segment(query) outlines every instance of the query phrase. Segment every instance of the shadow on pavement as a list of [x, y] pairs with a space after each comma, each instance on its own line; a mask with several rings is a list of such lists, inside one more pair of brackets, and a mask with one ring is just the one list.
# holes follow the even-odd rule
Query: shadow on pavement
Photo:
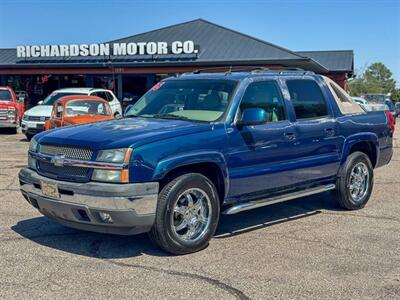
[[[39, 217], [21, 221], [10, 228], [23, 237], [41, 245], [71, 253], [85, 256], [101, 258], [123, 258], [139, 256], [143, 254], [155, 256], [168, 256], [169, 254], [161, 250], [150, 241], [146, 234], [131, 236], [122, 236], [94, 233], [67, 228], [45, 217]], [[340, 210], [333, 198], [329, 193], [324, 193], [319, 195], [311, 196], [272, 205], [230, 216], [221, 215], [220, 224], [214, 237], [216, 239], [227, 238], [252, 231], [286, 222], [294, 221], [302, 218], [314, 216], [320, 213], [322, 209], [327, 210]]]

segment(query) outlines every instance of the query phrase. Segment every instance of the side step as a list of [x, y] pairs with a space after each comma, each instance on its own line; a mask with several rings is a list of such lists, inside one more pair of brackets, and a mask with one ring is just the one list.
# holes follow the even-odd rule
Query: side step
[[256, 201], [252, 201], [238, 204], [227, 209], [222, 214], [230, 215], [235, 214], [240, 212], [257, 208], [277, 203], [302, 197], [320, 193], [331, 190], [335, 189], [335, 184], [328, 184], [330, 185], [325, 185], [301, 191], [291, 193], [283, 195], [277, 196]]

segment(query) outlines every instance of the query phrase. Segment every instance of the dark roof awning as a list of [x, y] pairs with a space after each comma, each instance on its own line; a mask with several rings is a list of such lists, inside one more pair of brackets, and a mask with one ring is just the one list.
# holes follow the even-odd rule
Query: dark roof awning
[[[160, 55], [109, 56], [65, 57], [21, 58], [17, 58], [15, 49], [0, 49], [0, 68], [75, 68], [84, 67], [103, 68], [111, 65], [115, 67], [151, 67], [174, 66], [197, 66], [232, 65], [281, 65], [287, 67], [297, 67], [319, 73], [327, 73], [338, 70], [339, 61], [334, 63], [335, 59], [326, 54], [317, 54], [320, 52], [295, 52], [259, 39], [201, 19], [191, 21], [178, 24], [147, 32], [108, 42], [109, 43], [130, 43], [162, 41], [169, 43], [178, 40], [193, 40], [198, 50], [198, 54]], [[338, 61], [342, 58], [335, 56]], [[343, 64], [348, 65], [347, 59]], [[331, 67], [337, 68], [332, 71]]]

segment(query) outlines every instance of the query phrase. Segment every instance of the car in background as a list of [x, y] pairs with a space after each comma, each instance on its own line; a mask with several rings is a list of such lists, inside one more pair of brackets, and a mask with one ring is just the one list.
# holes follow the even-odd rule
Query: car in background
[[390, 99], [386, 99], [385, 102], [386, 105], [388, 106], [389, 110], [392, 114], [395, 120], [396, 120], [396, 119], [398, 115], [397, 111], [394, 104], [393, 103]]
[[397, 112], [397, 116], [400, 116], [400, 102], [397, 102], [395, 105], [396, 110]]
[[51, 118], [45, 122], [45, 130], [57, 128], [66, 126], [90, 123], [100, 121], [110, 120], [114, 118], [110, 105], [104, 99], [94, 96], [76, 96], [67, 96], [61, 98], [54, 103]]
[[0, 87], [0, 128], [8, 128], [12, 129], [15, 134], [19, 126], [21, 119], [22, 114], [23, 116], [24, 110], [24, 102], [19, 101], [15, 93], [11, 87]]
[[122, 108], [119, 101], [112, 91], [96, 88], [65, 88], [63, 89], [57, 90], [52, 93], [42, 101], [39, 102], [38, 105], [26, 111], [23, 118], [22, 125], [22, 131], [26, 136], [29, 141], [35, 134], [36, 134], [44, 130], [45, 122], [50, 119], [54, 103], [63, 96], [83, 95], [100, 97], [108, 102], [115, 118], [122, 117]]
[[365, 98], [357, 97], [352, 97], [353, 100], [358, 104], [368, 104], [367, 100], [363, 99]]
[[387, 97], [385, 94], [366, 94], [362, 97], [369, 103], [371, 103], [384, 104]]

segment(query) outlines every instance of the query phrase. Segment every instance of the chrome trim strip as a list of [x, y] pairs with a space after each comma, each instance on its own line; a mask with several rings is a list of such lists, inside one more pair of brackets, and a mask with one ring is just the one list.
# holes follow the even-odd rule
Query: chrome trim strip
[[252, 201], [244, 203], [239, 204], [231, 207], [222, 212], [222, 213], [226, 215], [230, 215], [235, 214], [240, 212], [257, 208], [277, 203], [298, 198], [315, 194], [335, 189], [336, 188], [335, 184], [331, 184], [309, 189], [303, 191], [290, 193], [285, 195], [277, 196], [257, 201]]
[[[98, 169], [119, 170], [128, 169], [129, 164], [125, 163], [111, 163], [105, 162], [89, 161], [73, 159], [66, 158], [62, 158], [62, 162], [58, 161], [56, 165], [63, 167], [67, 166], [74, 167], [91, 168]], [[55, 163], [55, 156], [47, 155], [41, 153], [33, 152], [29, 151], [29, 153], [33, 158], [49, 163]]]

